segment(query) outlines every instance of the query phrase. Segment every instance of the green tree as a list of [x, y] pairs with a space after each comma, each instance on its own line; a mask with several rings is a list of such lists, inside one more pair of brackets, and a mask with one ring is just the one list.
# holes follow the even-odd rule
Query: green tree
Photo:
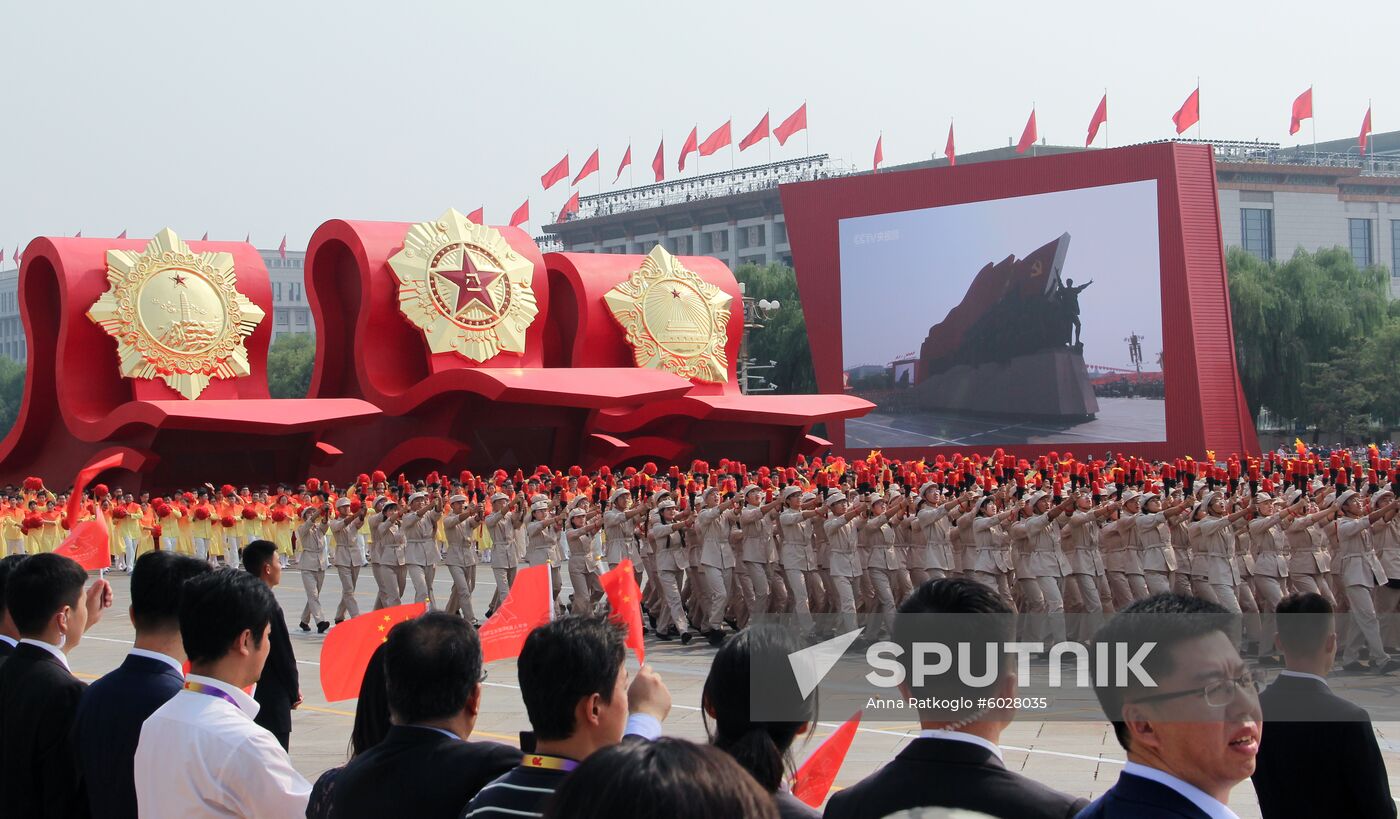
[[9, 359], [0, 359], [0, 436], [7, 434], [16, 422], [19, 409], [22, 403], [26, 369], [25, 365]]
[[270, 396], [274, 398], [305, 398], [308, 392], [314, 367], [315, 349], [315, 338], [308, 334], [283, 334], [270, 346], [267, 362], [267, 375]]
[[[763, 327], [749, 330], [749, 356], [763, 364], [772, 359], [777, 362], [772, 370], [760, 371], [776, 385], [778, 394], [811, 394], [816, 392], [816, 382], [804, 314], [801, 308], [795, 274], [791, 267], [775, 263], [761, 267], [751, 264], [741, 265], [736, 272], [737, 279], [745, 285], [745, 295], [752, 298], [778, 301], [782, 307], [771, 317], [762, 321]], [[738, 304], [731, 309], [742, 309]]]
[[1309, 378], [1303, 388], [1307, 413], [1319, 428], [1339, 436], [1344, 444], [1351, 445], [1373, 439], [1374, 427], [1372, 409], [1376, 402], [1376, 389], [1381, 377], [1377, 371], [1366, 369], [1360, 350], [1334, 348], [1325, 360], [1309, 363]]

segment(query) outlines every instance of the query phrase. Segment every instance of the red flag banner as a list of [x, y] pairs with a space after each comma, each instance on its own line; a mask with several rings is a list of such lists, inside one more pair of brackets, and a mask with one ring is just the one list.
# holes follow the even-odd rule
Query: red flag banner
[[65, 513], [71, 525], [75, 528], [80, 515], [83, 494], [88, 484], [102, 472], [120, 466], [122, 462], [122, 456], [118, 454], [112, 454], [87, 466], [80, 470], [75, 478], [72, 492], [66, 505]]
[[639, 663], [644, 663], [645, 659], [641, 607], [641, 593], [635, 577], [634, 566], [630, 560], [623, 560], [620, 564], [600, 577], [600, 582], [609, 602], [610, 613], [609, 617], [614, 622], [625, 626], [627, 630], [625, 644], [636, 652]]
[[208, 241], [209, 237], [208, 231], [206, 231], [203, 235], [201, 241]]
[[1364, 156], [1366, 152], [1368, 144], [1368, 138], [1372, 131], [1372, 114], [1371, 107], [1368, 105], [1363, 121], [1358, 140], [1359, 153]]
[[631, 144], [627, 148], [620, 164], [618, 167], [614, 182], [616, 182], [620, 177], [621, 172], [632, 164]]
[[565, 202], [560, 211], [558, 217], [558, 222], [563, 222], [572, 214], [576, 214], [579, 210], [580, 204], [578, 191], [574, 191], [570, 198]]
[[1311, 87], [1296, 98], [1292, 104], [1289, 134], [1294, 136], [1300, 129], [1302, 120], [1311, 119], [1313, 115], [1312, 104], [1312, 89]]
[[853, 717], [844, 723], [819, 746], [797, 770], [794, 776], [791, 790], [794, 796], [809, 806], [817, 807], [823, 802], [830, 790], [849, 750], [863, 713], [857, 712]]
[[698, 126], [694, 126], [682, 147], [678, 163], [678, 170], [683, 171], [685, 167], [686, 157], [691, 153], [696, 151], [698, 147]]
[[1017, 153], [1024, 153], [1032, 147], [1038, 138], [1035, 109], [1033, 108], [1019, 141], [1018, 142], [1015, 149]]
[[721, 148], [732, 144], [731, 128], [732, 120], [728, 120], [718, 128], [701, 143], [698, 148], [700, 156], [710, 156]]
[[83, 521], [74, 524], [70, 534], [54, 551], [75, 560], [86, 570], [102, 570], [110, 567], [109, 538], [107, 525], [100, 515], [97, 520]]
[[882, 133], [877, 139], [877, 143], [875, 147], [873, 158], [873, 170], [877, 172], [879, 167], [883, 160], [882, 141]]
[[781, 147], [794, 133], [807, 130], [807, 107], [805, 101], [800, 107], [773, 130], [773, 134]]
[[426, 611], [427, 603], [413, 603], [376, 610], [349, 619], [335, 626], [325, 637], [320, 655], [320, 680], [324, 697], [330, 702], [355, 698], [359, 694], [365, 670], [373, 653], [387, 638], [390, 630], [399, 623], [417, 617]]
[[278, 248], [279, 254], [281, 259], [286, 259], [286, 255], [287, 243], [286, 235], [284, 234]]
[[1101, 126], [1105, 124], [1107, 120], [1107, 97], [1105, 92], [1093, 115], [1089, 124], [1086, 142], [1086, 147], [1093, 143]]
[[529, 208], [529, 201], [528, 198], [513, 212], [509, 223], [511, 227], [518, 227], [528, 222], [530, 217]]
[[945, 156], [948, 160], [950, 166], [956, 166], [956, 159], [954, 137], [954, 126], [950, 121], [950, 125], [947, 140], [945, 147]]
[[577, 186], [580, 181], [593, 173], [598, 172], [600, 160], [599, 153], [599, 149], [595, 148], [595, 150], [589, 157], [574, 179], [571, 184]]
[[656, 182], [660, 182], [664, 180], [664, 138], [659, 144], [652, 165]]
[[553, 611], [551, 587], [550, 566], [545, 564], [519, 570], [505, 600], [493, 615], [481, 627], [479, 632], [484, 662], [518, 657], [527, 636], [533, 629], [550, 621]]
[[127, 239], [127, 229], [123, 229], [123, 231], [115, 238], [120, 239]]
[[768, 138], [770, 134], [769, 119], [769, 113], [766, 112], [760, 121], [754, 128], [739, 144], [739, 150], [742, 151]]
[[1178, 135], [1185, 132], [1188, 128], [1199, 121], [1199, 87], [1197, 87], [1188, 97], [1172, 118]]
[[467, 215], [467, 219], [475, 224], [484, 224], [484, 206], [481, 206]]
[[541, 181], [544, 189], [547, 190], [558, 182], [569, 177], [569, 158], [567, 152], [562, 159], [541, 176]]

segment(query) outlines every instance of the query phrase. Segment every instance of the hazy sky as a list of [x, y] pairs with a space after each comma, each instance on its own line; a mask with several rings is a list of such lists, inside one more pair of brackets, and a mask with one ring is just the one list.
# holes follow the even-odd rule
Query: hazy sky
[[963, 299], [974, 277], [986, 264], [999, 262], [1014, 253], [1020, 259], [1067, 232], [1071, 236], [1061, 275], [1079, 285], [1094, 282], [1079, 295], [1085, 360], [1088, 364], [1131, 368], [1127, 339], [1133, 332], [1143, 337], [1144, 369], [1156, 370], [1156, 355], [1162, 348], [1157, 193], [1156, 180], [1135, 182], [845, 219], [839, 223], [842, 278], [843, 367], [887, 363], [909, 352], [917, 355], [930, 327], [939, 322]]
[[[529, 195], [535, 228], [569, 196], [564, 184], [542, 193], [538, 177], [568, 150], [577, 165], [600, 144], [604, 183], [609, 183], [630, 137], [640, 183], [664, 130], [669, 170], [685, 134], [698, 122], [702, 137], [732, 114], [736, 141], [771, 107], [774, 122], [808, 100], [811, 148], [866, 166], [882, 129], [887, 164], [916, 160], [942, 150], [950, 117], [956, 117], [959, 151], [998, 147], [1019, 134], [1034, 100], [1041, 134], [1053, 143], [1082, 144], [1088, 119], [1107, 85], [1112, 145], [1170, 137], [1170, 116], [1201, 77], [1204, 137], [1292, 142], [1287, 134], [1289, 103], [1314, 83], [1319, 140], [1355, 136], [1368, 97], [1374, 97], [1376, 131], [1400, 129], [1400, 84], [1394, 83], [1394, 32], [1400, 29], [1400, 3], [1369, 4], [1355, 20], [1305, 3], [1052, 4], [1048, 3], [650, 2], [249, 1], [229, 2], [9, 2], [0, 10], [4, 119], [0, 131], [0, 244], [7, 252], [38, 234], [150, 235], [167, 224], [186, 237], [239, 238], [250, 232], [256, 246], [302, 248], [317, 225], [330, 218], [425, 220], [452, 206], [465, 212], [485, 203], [488, 221], [500, 223]], [[802, 155], [801, 135], [773, 158]], [[724, 154], [705, 161], [709, 170], [728, 163]], [[766, 162], [766, 146], [745, 152]]]

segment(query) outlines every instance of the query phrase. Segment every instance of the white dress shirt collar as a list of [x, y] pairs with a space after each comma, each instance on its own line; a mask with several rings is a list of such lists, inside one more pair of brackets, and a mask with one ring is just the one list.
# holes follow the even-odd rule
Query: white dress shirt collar
[[184, 677], [182, 664], [174, 658], [166, 654], [134, 647], [128, 652], [131, 655], [164, 662]]
[[1239, 819], [1238, 815], [1227, 806], [1196, 787], [1166, 772], [1136, 762], [1128, 761], [1124, 765], [1123, 773], [1151, 780], [1172, 789], [1193, 804], [1212, 819]]
[[1314, 680], [1321, 683], [1326, 687], [1330, 688], [1325, 678], [1315, 674], [1284, 669], [1280, 671], [1279, 676], [1284, 676]]
[[457, 741], [462, 741], [462, 738], [453, 732], [439, 727], [419, 724], [404, 725], [404, 727], [433, 731], [451, 739]]
[[58, 659], [65, 669], [71, 671], [71, 669], [65, 655], [60, 647], [41, 640], [29, 638], [22, 638], [18, 643], [33, 645], [44, 649]]
[[949, 740], [968, 743], [980, 746], [988, 750], [999, 760], [1003, 760], [1002, 751], [998, 745], [986, 739], [976, 735], [960, 731], [954, 731], [942, 729], [925, 729], [920, 732], [919, 738], [927, 738]]
[[[214, 678], [193, 674], [189, 674], [185, 681], [203, 684], [219, 690], [231, 696], [235, 701], [239, 709], [251, 719], [255, 718], [261, 705], [244, 691], [223, 681]], [[205, 696], [200, 693], [195, 696]]]
[[6, 635], [0, 634], [0, 641], [2, 641], [13, 647], [17, 645], [18, 641]]

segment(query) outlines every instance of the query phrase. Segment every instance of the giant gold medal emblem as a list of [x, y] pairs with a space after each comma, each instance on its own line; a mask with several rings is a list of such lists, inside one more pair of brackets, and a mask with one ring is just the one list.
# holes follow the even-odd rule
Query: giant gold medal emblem
[[651, 252], [638, 270], [603, 296], [605, 302], [624, 331], [638, 366], [668, 370], [682, 377], [713, 383], [728, 381], [725, 355], [731, 296], [686, 268], [659, 244]]
[[238, 291], [232, 253], [224, 252], [195, 253], [168, 227], [156, 235], [141, 253], [110, 249], [107, 254], [108, 290], [98, 298], [86, 315], [117, 341], [120, 372], [125, 378], [160, 379], [187, 399], [196, 399], [214, 378], [230, 379], [251, 374], [245, 340], [265, 317], [265, 312]]
[[407, 231], [402, 249], [388, 260], [398, 284], [399, 311], [413, 324], [421, 328], [432, 354], [452, 352], [481, 363], [502, 352], [521, 353], [525, 350], [526, 332], [539, 313], [532, 287], [534, 263], [515, 251], [496, 228], [476, 224], [451, 208], [438, 221], [415, 224]]

